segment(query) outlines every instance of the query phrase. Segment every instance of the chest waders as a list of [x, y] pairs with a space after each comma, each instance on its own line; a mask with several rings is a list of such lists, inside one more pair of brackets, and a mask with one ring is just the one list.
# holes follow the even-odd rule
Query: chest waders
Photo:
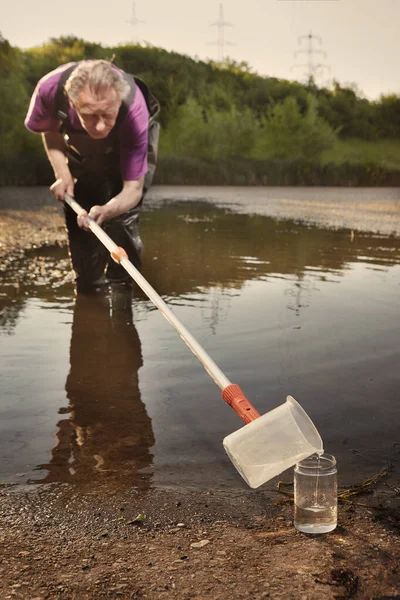
[[[159, 103], [142, 80], [127, 73], [122, 73], [131, 88], [128, 96], [122, 103], [113, 129], [105, 139], [94, 140], [84, 131], [75, 129], [68, 118], [69, 101], [64, 88], [68, 78], [79, 63], [74, 63], [62, 73], [56, 94], [56, 113], [60, 123], [60, 131], [64, 137], [69, 169], [76, 180], [74, 196], [84, 209], [89, 211], [92, 206], [105, 204], [122, 190], [123, 184], [120, 168], [120, 127], [134, 99], [137, 87], [142, 91], [149, 111], [148, 152], [147, 151], [148, 171], [144, 178], [143, 195], [138, 205], [116, 218], [104, 224], [104, 228], [127, 252], [130, 260], [140, 269], [143, 248], [143, 244], [139, 235], [139, 217], [144, 197], [151, 185], [156, 166], [159, 134], [159, 124], [156, 119], [160, 109]], [[130, 281], [122, 267], [111, 260], [109, 255], [95, 237], [78, 227], [75, 213], [65, 204], [65, 216], [69, 240], [69, 246], [72, 263], [76, 276], [77, 291], [89, 291], [106, 283]], [[103, 276], [107, 265], [106, 278]]]

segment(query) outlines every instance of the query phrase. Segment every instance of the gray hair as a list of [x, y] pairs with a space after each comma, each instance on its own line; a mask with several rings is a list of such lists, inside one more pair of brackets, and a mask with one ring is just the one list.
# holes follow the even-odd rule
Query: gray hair
[[103, 93], [111, 88], [116, 91], [121, 102], [126, 98], [130, 91], [130, 87], [126, 80], [122, 77], [119, 71], [115, 69], [111, 62], [104, 60], [86, 60], [81, 62], [69, 77], [65, 85], [65, 89], [68, 96], [73, 102], [77, 101], [79, 94], [83, 89], [87, 88], [94, 97], [101, 97]]

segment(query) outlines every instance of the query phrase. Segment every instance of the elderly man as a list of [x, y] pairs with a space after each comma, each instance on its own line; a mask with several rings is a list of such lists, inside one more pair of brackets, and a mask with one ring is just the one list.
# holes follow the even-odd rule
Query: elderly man
[[91, 291], [109, 283], [130, 280], [123, 268], [112, 261], [107, 251], [95, 237], [85, 231], [87, 214], [106, 230], [118, 245], [123, 246], [134, 265], [140, 268], [143, 245], [138, 232], [139, 215], [144, 196], [150, 186], [156, 163], [159, 127], [155, 119], [159, 111], [159, 104], [142, 81], [116, 68], [112, 63], [102, 60], [88, 60], [64, 65], [45, 76], [37, 83], [24, 124], [30, 131], [41, 134], [46, 152], [53, 169], [56, 181], [50, 188], [56, 199], [62, 201], [66, 193], [74, 197], [85, 210], [77, 219], [70, 206], [64, 206], [70, 252], [78, 291]]

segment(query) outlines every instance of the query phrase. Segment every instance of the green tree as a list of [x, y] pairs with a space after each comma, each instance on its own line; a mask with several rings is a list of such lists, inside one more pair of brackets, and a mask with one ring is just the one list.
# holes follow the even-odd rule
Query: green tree
[[381, 96], [380, 101], [376, 107], [377, 119], [379, 131], [382, 137], [395, 138], [400, 138], [400, 97], [393, 94]]
[[319, 114], [344, 138], [353, 137], [357, 137], [365, 139], [373, 139], [376, 135], [376, 113], [374, 105], [366, 99], [356, 95], [359, 93], [356, 86], [348, 87], [341, 86], [337, 81], [333, 81], [333, 90], [321, 89], [317, 93], [319, 108]]
[[101, 45], [87, 42], [74, 36], [65, 36], [58, 38], [51, 38], [48, 43], [26, 50], [24, 54], [25, 75], [30, 93], [34, 88], [39, 79], [62, 64], [87, 59], [104, 59], [111, 58], [110, 50], [102, 47]]
[[195, 99], [189, 99], [187, 103], [181, 107], [175, 119], [171, 121], [167, 130], [162, 137], [164, 153], [179, 156], [186, 156], [204, 159], [215, 160], [247, 155], [251, 150], [254, 144], [257, 131], [257, 126], [254, 121], [254, 117], [248, 109], [240, 112], [234, 106], [228, 111], [219, 111], [213, 106], [206, 112]]
[[21, 53], [18, 49], [14, 48], [0, 34], [0, 137], [1, 141], [0, 148], [0, 155], [3, 160], [10, 159], [23, 150], [28, 141], [28, 136], [23, 123], [26, 113], [29, 101], [29, 96], [27, 92], [23, 75], [23, 58]]
[[263, 122], [263, 133], [260, 139], [257, 151], [258, 155], [263, 154], [271, 158], [286, 159], [308, 158], [313, 159], [318, 158], [324, 150], [331, 148], [336, 140], [336, 133], [327, 122], [318, 116], [316, 99], [312, 95], [308, 95], [306, 100], [307, 104], [305, 113], [303, 114], [295, 97], [289, 95], [283, 102], [275, 104], [269, 111], [266, 118]]
[[257, 158], [268, 156], [291, 160], [299, 156], [317, 160], [322, 151], [331, 147], [337, 137], [369, 140], [400, 137], [400, 97], [395, 95], [382, 96], [378, 102], [367, 101], [355, 86], [343, 86], [334, 81], [332, 89], [319, 88], [312, 81], [307, 85], [274, 77], [259, 76], [247, 63], [228, 60], [218, 63], [193, 58], [146, 44], [125, 44], [113, 47], [87, 42], [74, 36], [51, 38], [46, 44], [23, 51], [13, 47], [0, 36], [0, 153], [2, 167], [0, 183], [10, 179], [10, 174], [23, 174], [24, 179], [36, 183], [48, 175], [44, 168], [48, 166], [39, 137], [31, 134], [25, 130], [23, 123], [34, 88], [41, 77], [63, 63], [93, 58], [111, 59], [115, 55], [115, 65], [144, 79], [161, 104], [160, 120], [162, 128], [160, 155], [165, 154], [215, 160], [234, 157]]

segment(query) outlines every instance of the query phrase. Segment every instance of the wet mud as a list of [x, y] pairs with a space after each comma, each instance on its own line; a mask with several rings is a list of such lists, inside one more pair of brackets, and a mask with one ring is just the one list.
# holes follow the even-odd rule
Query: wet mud
[[396, 598], [399, 588], [400, 525], [398, 492], [380, 494], [379, 490], [340, 506], [340, 525], [329, 535], [307, 536], [294, 530], [292, 504], [273, 495], [262, 493], [157, 489], [147, 493], [115, 492], [95, 486], [87, 493], [63, 486], [51, 486], [34, 493], [1, 493], [0, 525], [1, 597], [22, 599], [55, 598], [81, 599], [132, 598], [204, 598], [224, 600], [228, 597], [247, 599], [251, 598], [326, 599], [353, 598], [371, 599]]

